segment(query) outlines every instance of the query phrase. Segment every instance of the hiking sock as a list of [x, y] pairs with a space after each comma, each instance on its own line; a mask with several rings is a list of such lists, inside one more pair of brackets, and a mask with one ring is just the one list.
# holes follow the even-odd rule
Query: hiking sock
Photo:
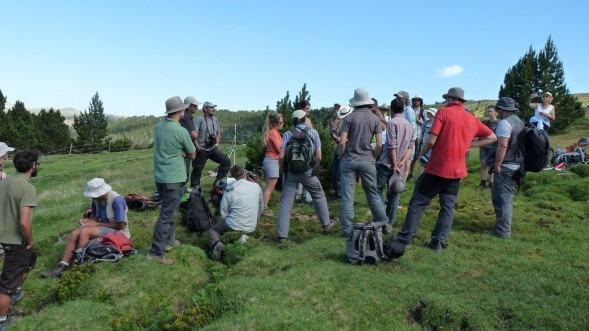
[[0, 317], [0, 322], [3, 322], [7, 320], [7, 316], [2, 316], [4, 317]]
[[59, 264], [63, 265], [66, 269], [67, 268], [69, 267], [69, 263], [64, 261], [60, 261]]

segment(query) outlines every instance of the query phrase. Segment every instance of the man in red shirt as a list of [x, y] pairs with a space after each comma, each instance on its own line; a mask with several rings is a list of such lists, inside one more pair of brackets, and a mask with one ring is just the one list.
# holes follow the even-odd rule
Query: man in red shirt
[[405, 244], [410, 244], [415, 237], [422, 213], [436, 195], [440, 197], [440, 209], [432, 235], [427, 247], [439, 251], [447, 247], [445, 240], [451, 228], [453, 220], [453, 214], [461, 179], [467, 176], [466, 158], [469, 148], [488, 145], [496, 141], [496, 137], [492, 131], [464, 108], [465, 99], [463, 89], [453, 86], [443, 97], [447, 103], [446, 107], [439, 110], [436, 115], [427, 139], [420, 153], [422, 156], [431, 150], [432, 152], [423, 174], [417, 180], [404, 225], [395, 239]]

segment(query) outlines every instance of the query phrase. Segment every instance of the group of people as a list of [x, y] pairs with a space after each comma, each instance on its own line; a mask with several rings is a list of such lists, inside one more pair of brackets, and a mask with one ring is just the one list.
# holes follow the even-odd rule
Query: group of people
[[[465, 109], [464, 90], [453, 86], [443, 97], [447, 104], [439, 110], [423, 108], [423, 100], [418, 95], [411, 99], [406, 91], [397, 92], [389, 105], [380, 105], [362, 88], [356, 89], [348, 105], [334, 104], [335, 115], [329, 124], [331, 139], [338, 145], [333, 160], [333, 172], [337, 198], [341, 199], [340, 219], [343, 233], [349, 237], [353, 228], [355, 186], [360, 181], [375, 222], [385, 223], [384, 232], [390, 234], [406, 179], [411, 181], [417, 162], [423, 164], [422, 173], [416, 181], [404, 223], [394, 240], [407, 245], [413, 242], [423, 212], [435, 196], [439, 196], [440, 210], [427, 247], [440, 252], [448, 246], [446, 240], [452, 226], [454, 209], [461, 181], [467, 175], [466, 154], [470, 148], [480, 147], [481, 165], [481, 188], [487, 187], [487, 168], [493, 168], [492, 199], [496, 219], [492, 234], [504, 238], [510, 238], [514, 190], [523, 156], [517, 151], [518, 135], [526, 124], [516, 115], [517, 109], [512, 98], [501, 96], [495, 106], [487, 109], [488, 122], [483, 123]], [[294, 201], [297, 196], [309, 195], [323, 229], [327, 231], [339, 222], [338, 218], [330, 218], [326, 195], [314, 171], [322, 159], [321, 140], [309, 117], [310, 105], [307, 101], [292, 113], [293, 128], [280, 135], [285, 122], [280, 114], [268, 113], [261, 141], [267, 147], [263, 165], [266, 176], [264, 191], [258, 184], [246, 180], [246, 170], [240, 165], [231, 166], [229, 158], [218, 149], [221, 133], [214, 102], [204, 102], [203, 115], [193, 118], [201, 103], [191, 96], [184, 98], [173, 97], [165, 101], [166, 117], [154, 128], [154, 181], [161, 200], [161, 206], [147, 258], [167, 265], [174, 262], [164, 254], [180, 244], [175, 238], [175, 221], [181, 196], [187, 189], [188, 180], [191, 190], [200, 189], [200, 176], [208, 158], [219, 164], [216, 180], [224, 179], [229, 171], [233, 180], [229, 181], [221, 203], [222, 222], [215, 224], [209, 231], [212, 259], [220, 259], [225, 245], [218, 238], [227, 231], [253, 232], [261, 215], [272, 216], [268, 205], [279, 178], [284, 177], [276, 234], [279, 243], [287, 240]], [[30, 179], [36, 176], [40, 166], [39, 153], [19, 150], [12, 159], [17, 173], [7, 176], [2, 166], [14, 149], [0, 141], [0, 242], [5, 253], [0, 285], [0, 327], [9, 324], [8, 307], [24, 297], [22, 284], [35, 265], [37, 256], [33, 246], [31, 213], [36, 204], [36, 193]], [[87, 183], [84, 195], [92, 199], [90, 215], [79, 220], [80, 227], [72, 232], [61, 260], [53, 270], [42, 273], [42, 277], [59, 277], [68, 269], [75, 249], [85, 246], [92, 239], [119, 231], [130, 238], [127, 214], [128, 209], [123, 198], [102, 178], [94, 178]], [[528, 104], [536, 113], [529, 121], [546, 133], [556, 116], [551, 93], [544, 92], [541, 103], [536, 103], [532, 94]], [[311, 161], [302, 169], [294, 166], [289, 146], [296, 141], [305, 141]], [[386, 188], [386, 203], [381, 192]]]

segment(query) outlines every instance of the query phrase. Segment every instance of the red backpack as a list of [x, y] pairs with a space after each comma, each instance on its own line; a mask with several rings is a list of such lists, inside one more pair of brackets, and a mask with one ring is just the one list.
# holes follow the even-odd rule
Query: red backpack
[[130, 239], [122, 232], [118, 232], [114, 233], [110, 233], [100, 238], [103, 246], [112, 246], [124, 254], [131, 252], [133, 248], [132, 247]]

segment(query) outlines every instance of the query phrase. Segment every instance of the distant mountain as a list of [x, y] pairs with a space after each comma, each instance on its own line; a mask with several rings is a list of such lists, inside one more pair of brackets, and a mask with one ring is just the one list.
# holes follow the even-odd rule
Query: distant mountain
[[[74, 116], [82, 113], [82, 111], [75, 108], [60, 108], [54, 107], [52, 108], [56, 110], [58, 109], [65, 118], [65, 123], [69, 126], [73, 125]], [[106, 114], [107, 120], [110, 121], [116, 121], [120, 119], [125, 118], [125, 116], [114, 115], [110, 114]], [[49, 109], [53, 107], [42, 107], [43, 108], [26, 108], [29, 112], [37, 114], [43, 109], [49, 110]], [[12, 108], [14, 104], [6, 103], [6, 109]]]

